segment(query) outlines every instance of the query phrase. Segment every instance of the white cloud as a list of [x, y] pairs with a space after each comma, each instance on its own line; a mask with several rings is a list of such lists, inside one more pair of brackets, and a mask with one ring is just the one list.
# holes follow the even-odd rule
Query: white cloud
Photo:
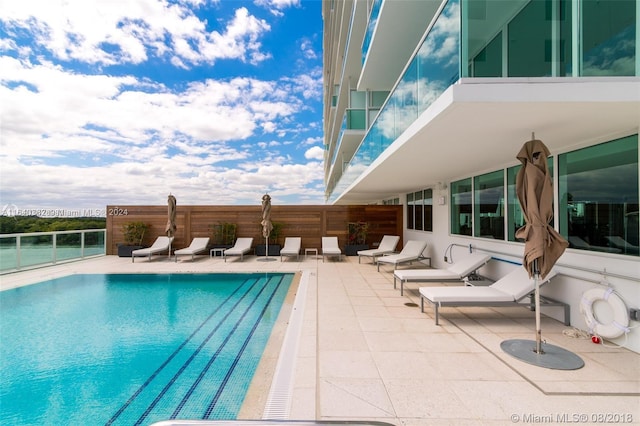
[[122, 63], [138, 64], [147, 61], [150, 55], [159, 56], [170, 55], [169, 60], [173, 65], [185, 67], [202, 63], [212, 63], [219, 59], [233, 58], [255, 63], [268, 59], [271, 55], [263, 51], [258, 37], [271, 30], [268, 22], [252, 16], [244, 6], [237, 9], [233, 18], [221, 31], [207, 29], [207, 22], [198, 18], [188, 6], [191, 2], [172, 4], [164, 0], [130, 0], [125, 3], [108, 0], [23, 0], [4, 2], [1, 19], [9, 30], [28, 29], [37, 35], [37, 44], [45, 48], [61, 60], [76, 60], [92, 64], [110, 65]]
[[[250, 64], [269, 59], [272, 53], [263, 47], [261, 37], [271, 30], [269, 23], [252, 15], [247, 8], [240, 7], [227, 17], [210, 22], [195, 16], [195, 9], [213, 4], [204, 0], [182, 0], [177, 2], [138, 0], [123, 2], [70, 0], [35, 1], [3, 2], [2, 27], [10, 37], [0, 41], [8, 56], [0, 56], [0, 98], [2, 186], [0, 194], [4, 204], [12, 203], [21, 208], [56, 207], [79, 208], [101, 208], [108, 204], [165, 204], [168, 192], [175, 194], [180, 204], [238, 204], [258, 201], [267, 187], [277, 202], [320, 203], [324, 198], [322, 148], [300, 151], [323, 141], [321, 137], [308, 135], [322, 132], [319, 123], [298, 120], [302, 111], [308, 114], [321, 98], [321, 68], [294, 76], [283, 76], [264, 81], [249, 73], [235, 77], [208, 77], [164, 82], [158, 72], [146, 76], [133, 66], [157, 56], [167, 60], [161, 73], [173, 77], [203, 63], [211, 64], [221, 59], [234, 59]], [[299, 4], [287, 1], [264, 3], [282, 10]], [[20, 38], [30, 31], [36, 36], [36, 43], [28, 45]], [[73, 69], [67, 61], [82, 61], [90, 65]], [[128, 70], [115, 75], [107, 72], [116, 68]]]
[[308, 149], [305, 153], [305, 158], [312, 160], [324, 161], [324, 150], [323, 148], [318, 146], [314, 146], [314, 147]]
[[290, 7], [296, 7], [300, 5], [300, 0], [255, 0], [255, 4], [266, 8], [275, 16], [284, 16], [283, 10]]
[[308, 59], [316, 59], [317, 55], [314, 49], [313, 50], [313, 45], [312, 41], [306, 38], [301, 41], [300, 47], [302, 51], [305, 58]]

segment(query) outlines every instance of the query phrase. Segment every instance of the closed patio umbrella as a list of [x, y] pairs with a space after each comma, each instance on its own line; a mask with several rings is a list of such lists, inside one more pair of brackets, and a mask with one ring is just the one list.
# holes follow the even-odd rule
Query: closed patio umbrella
[[[176, 222], [176, 216], [177, 204], [175, 196], [170, 194], [168, 197], [168, 217], [166, 226], [165, 231], [168, 237], [174, 237], [175, 233], [177, 229]], [[169, 248], [169, 257], [171, 257], [171, 242]]]
[[569, 244], [550, 224], [553, 216], [553, 187], [547, 164], [549, 151], [541, 140], [531, 140], [524, 144], [517, 156], [523, 165], [516, 177], [516, 192], [524, 214], [526, 224], [516, 232], [516, 237], [525, 240], [525, 246], [523, 264], [532, 278], [538, 271], [540, 278], [545, 278]]
[[262, 227], [262, 234], [266, 242], [265, 247], [266, 245], [265, 259], [259, 259], [265, 261], [272, 260], [276, 260], [273, 258], [269, 258], [269, 253], [268, 238], [271, 233], [273, 226], [271, 220], [271, 198], [268, 194], [264, 194], [262, 198], [262, 219], [261, 223]]
[[[529, 349], [526, 344], [523, 355], [525, 361], [552, 368], [573, 369], [582, 367], [583, 363], [581, 359], [577, 357], [582, 365], [572, 368], [564, 368], [566, 363], [564, 358], [570, 358], [571, 353], [565, 354], [561, 348], [549, 346], [554, 355], [560, 353], [561, 357], [549, 357], [541, 361], [540, 355], [546, 353], [542, 348], [540, 317], [540, 304], [539, 283], [540, 279], [546, 277], [564, 251], [568, 246], [568, 242], [549, 224], [553, 218], [553, 186], [547, 163], [549, 151], [542, 141], [533, 138], [525, 143], [517, 155], [517, 159], [523, 164], [516, 177], [516, 191], [525, 219], [525, 225], [516, 232], [516, 237], [525, 240], [525, 245], [523, 259], [523, 266], [528, 272], [530, 278], [534, 277], [535, 287], [535, 301], [536, 333], [535, 348]], [[522, 341], [517, 341], [516, 349], [508, 345], [516, 353], [520, 351], [519, 347]]]

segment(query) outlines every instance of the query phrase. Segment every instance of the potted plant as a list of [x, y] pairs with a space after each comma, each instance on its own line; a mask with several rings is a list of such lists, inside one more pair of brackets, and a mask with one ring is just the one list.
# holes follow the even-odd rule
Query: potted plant
[[229, 248], [233, 246], [236, 239], [236, 235], [237, 225], [234, 223], [223, 222], [219, 222], [218, 224], [211, 225], [211, 229], [213, 237], [212, 240], [211, 248]]
[[369, 245], [366, 242], [369, 230], [369, 224], [366, 222], [349, 222], [348, 225], [348, 237], [347, 244], [345, 248], [345, 254], [348, 256], [356, 256], [358, 251], [363, 250], [369, 249]]
[[[279, 256], [281, 248], [279, 241], [282, 231], [284, 224], [279, 222], [272, 222], [272, 229], [269, 235], [268, 240], [268, 255], [273, 256]], [[266, 244], [258, 244], [255, 248], [255, 252], [257, 256], [266, 256]]]
[[145, 233], [149, 226], [143, 222], [139, 221], [125, 222], [122, 227], [122, 230], [125, 243], [118, 245], [118, 257], [131, 257], [132, 251], [143, 248], [142, 244]]

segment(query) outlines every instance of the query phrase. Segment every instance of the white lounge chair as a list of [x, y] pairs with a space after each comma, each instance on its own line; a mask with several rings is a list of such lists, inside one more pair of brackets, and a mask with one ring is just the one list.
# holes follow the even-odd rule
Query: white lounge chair
[[228, 249], [224, 250], [223, 256], [225, 263], [227, 256], [240, 256], [240, 260], [243, 261], [244, 255], [250, 252], [253, 241], [252, 237], [248, 238], [246, 237], [244, 238], [237, 238], [236, 242], [235, 242], [234, 246]]
[[362, 256], [371, 257], [374, 264], [375, 264], [376, 258], [383, 255], [393, 253], [400, 239], [400, 236], [384, 235], [377, 248], [365, 250], [361, 250], [357, 252], [359, 264]]
[[177, 262], [178, 255], [191, 255], [191, 260], [193, 261], [196, 254], [206, 251], [209, 243], [210, 237], [195, 237], [192, 241], [188, 247], [177, 250], [175, 250], [174, 254], [175, 258], [175, 262]]
[[395, 268], [399, 264], [427, 258], [422, 255], [427, 246], [427, 241], [409, 240], [399, 254], [384, 255], [376, 259], [377, 269], [379, 272], [380, 263], [384, 263], [393, 264]]
[[394, 271], [394, 288], [396, 288], [396, 283], [399, 279], [401, 288], [401, 295], [403, 295], [403, 288], [405, 283], [412, 282], [433, 282], [456, 281], [461, 281], [479, 269], [491, 260], [491, 255], [476, 253], [472, 253], [455, 262], [448, 267], [443, 269], [403, 269]]
[[[456, 307], [463, 306], [486, 307], [524, 306], [520, 301], [534, 293], [535, 289], [534, 279], [529, 277], [525, 268], [519, 267], [489, 286], [456, 286], [434, 287], [421, 287], [419, 290], [421, 298], [421, 309], [424, 313], [424, 301], [427, 300], [435, 308], [435, 324], [439, 326], [439, 308], [445, 306]], [[564, 325], [570, 325], [570, 308], [568, 304], [541, 296], [541, 305], [560, 306], [564, 307]], [[539, 281], [539, 285], [543, 285], [557, 274], [552, 270], [544, 279]], [[526, 305], [533, 309], [536, 304], [531, 300]]]
[[322, 249], [323, 263], [326, 256], [337, 256], [340, 261], [342, 252], [338, 245], [338, 237], [322, 237]]
[[301, 248], [301, 237], [286, 237], [285, 240], [284, 247], [280, 251], [281, 263], [284, 256], [296, 256], [296, 260], [299, 260], [299, 256]]
[[171, 243], [175, 237], [159, 236], [150, 247], [136, 250], [132, 251], [131, 258], [132, 256], [132, 262], [134, 262], [135, 257], [141, 257], [148, 256], [150, 261], [152, 255], [155, 254], [167, 251], [171, 251], [170, 250]]

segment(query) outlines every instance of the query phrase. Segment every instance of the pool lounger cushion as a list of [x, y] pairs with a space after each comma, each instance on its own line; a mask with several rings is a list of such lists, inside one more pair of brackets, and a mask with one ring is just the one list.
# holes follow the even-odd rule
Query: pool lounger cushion
[[[494, 307], [511, 306], [522, 306], [521, 300], [531, 295], [535, 290], [534, 278], [529, 278], [526, 268], [519, 267], [489, 286], [456, 286], [434, 287], [421, 287], [419, 290], [421, 298], [421, 311], [424, 312], [424, 301], [427, 300], [434, 308], [436, 325], [439, 325], [439, 308], [445, 306], [453, 307], [462, 306]], [[569, 326], [570, 318], [569, 305], [549, 298], [541, 296], [541, 303], [547, 306], [560, 306], [564, 308], [564, 324]], [[548, 282], [555, 276], [556, 272], [552, 270], [545, 278], [539, 281], [540, 286]], [[535, 306], [531, 299], [529, 306]]]
[[394, 271], [394, 288], [396, 288], [397, 280], [400, 280], [401, 292], [403, 296], [403, 291], [404, 283], [411, 282], [432, 282], [455, 281], [461, 281], [476, 271], [481, 267], [487, 264], [491, 259], [491, 255], [476, 253], [471, 253], [460, 260], [443, 269], [403, 269]]

